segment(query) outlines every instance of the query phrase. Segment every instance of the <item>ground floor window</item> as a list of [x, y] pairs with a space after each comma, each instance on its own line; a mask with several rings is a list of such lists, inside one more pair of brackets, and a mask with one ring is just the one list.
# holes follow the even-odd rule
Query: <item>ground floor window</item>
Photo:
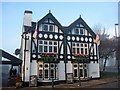
[[42, 72], [44, 71], [40, 70], [39, 71], [39, 77], [42, 78], [43, 76]]
[[57, 79], [58, 78], [57, 74], [58, 76], [57, 72], [58, 74], [58, 66], [57, 68], [58, 64], [56, 63], [48, 63], [38, 62], [38, 76], [39, 78], [44, 80], [45, 79], [49, 79], [47, 80], [52, 79]]
[[78, 77], [77, 73], [77, 69], [74, 69], [74, 77]]
[[54, 70], [52, 68], [50, 71], [50, 78], [54, 78]]
[[73, 74], [74, 78], [78, 79], [78, 77], [83, 78], [87, 78], [88, 76], [88, 67], [86, 63], [82, 64], [84, 63], [73, 63]]

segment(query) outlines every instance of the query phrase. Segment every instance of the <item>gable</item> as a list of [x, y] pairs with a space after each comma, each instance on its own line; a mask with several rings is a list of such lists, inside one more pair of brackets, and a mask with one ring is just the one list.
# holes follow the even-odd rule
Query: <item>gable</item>
[[50, 13], [47, 14], [47, 15], [40, 20], [39, 19], [38, 24], [40, 27], [39, 28], [43, 27], [39, 25], [46, 24], [56, 25], [55, 26], [56, 29], [57, 27], [63, 32], [62, 28], [63, 30], [62, 26], [54, 16]]
[[70, 25], [69, 25], [67, 29], [67, 33], [73, 32], [71, 31], [74, 30], [78, 28], [79, 29], [84, 29], [84, 32], [86, 29], [87, 32], [84, 33], [87, 33], [88, 32], [89, 35], [90, 33], [91, 37], [92, 35], [94, 39], [96, 36], [94, 32], [92, 30], [81, 17], [79, 18]]

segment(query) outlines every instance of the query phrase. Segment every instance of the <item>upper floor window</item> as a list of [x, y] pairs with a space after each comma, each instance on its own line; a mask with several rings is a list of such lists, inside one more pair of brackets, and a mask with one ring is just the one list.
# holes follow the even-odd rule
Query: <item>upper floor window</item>
[[43, 26], [43, 31], [49, 31], [53, 32], [54, 30], [53, 29], [53, 25], [45, 24]]
[[50, 25], [49, 27], [49, 31], [53, 31], [53, 25]]
[[75, 29], [75, 34], [79, 34], [79, 29]]
[[58, 42], [56, 41], [51, 41], [43, 40], [39, 40], [38, 43], [38, 52], [43, 53], [47, 53], [51, 52], [56, 53], [58, 52]]
[[44, 25], [43, 29], [44, 31], [48, 31], [48, 25]]
[[80, 30], [80, 34], [84, 34], [84, 32], [82, 28]]
[[84, 33], [84, 29], [82, 28], [75, 28], [74, 30], [74, 34], [79, 35], [83, 35]]
[[74, 43], [73, 41], [72, 46], [72, 53], [75, 54], [83, 54], [87, 55], [88, 53], [88, 45], [85, 43]]

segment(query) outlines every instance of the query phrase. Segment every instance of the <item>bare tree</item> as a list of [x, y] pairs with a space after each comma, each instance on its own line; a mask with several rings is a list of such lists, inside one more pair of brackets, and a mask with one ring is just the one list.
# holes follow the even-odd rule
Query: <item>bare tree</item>
[[116, 43], [114, 36], [113, 38], [109, 38], [110, 35], [106, 33], [106, 28], [102, 28], [100, 25], [96, 25], [93, 29], [94, 31], [99, 33], [100, 35], [100, 42], [101, 42], [98, 48], [99, 48], [99, 53], [100, 59], [104, 59], [105, 60], [104, 63], [103, 67], [103, 71], [105, 71], [106, 63], [109, 57], [112, 57], [115, 51], [116, 51], [115, 44], [116, 46], [115, 42]]

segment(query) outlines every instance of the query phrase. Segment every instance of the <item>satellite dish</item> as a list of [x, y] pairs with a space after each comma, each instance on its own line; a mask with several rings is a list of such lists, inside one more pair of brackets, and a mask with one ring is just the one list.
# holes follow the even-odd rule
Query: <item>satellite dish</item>
[[15, 51], [15, 55], [19, 55], [20, 53], [20, 49], [16, 49]]

